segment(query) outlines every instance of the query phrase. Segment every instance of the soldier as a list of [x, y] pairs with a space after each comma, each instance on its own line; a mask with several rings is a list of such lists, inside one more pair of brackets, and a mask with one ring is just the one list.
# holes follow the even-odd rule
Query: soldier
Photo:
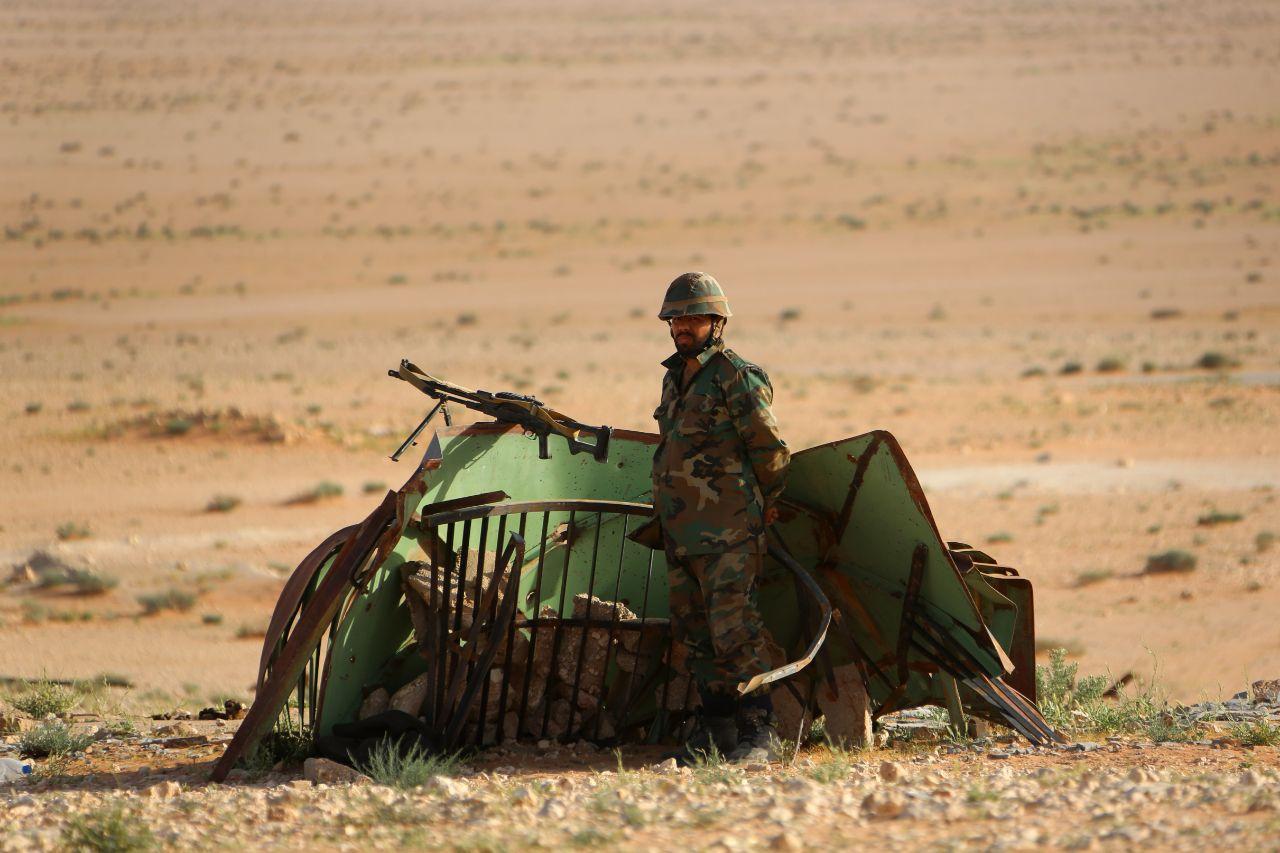
[[668, 564], [671, 619], [676, 638], [685, 643], [702, 707], [698, 726], [677, 758], [688, 764], [714, 749], [735, 761], [775, 760], [778, 743], [771, 700], [767, 692], [740, 698], [737, 685], [770, 668], [766, 632], [756, 604], [756, 586], [762, 571], [765, 527], [775, 520], [790, 454], [771, 412], [772, 387], [765, 371], [726, 348], [721, 336], [731, 311], [719, 283], [709, 274], [691, 271], [671, 282], [658, 317], [668, 321], [676, 352], [665, 360], [661, 403], [654, 413], [661, 437], [653, 458], [654, 505]]

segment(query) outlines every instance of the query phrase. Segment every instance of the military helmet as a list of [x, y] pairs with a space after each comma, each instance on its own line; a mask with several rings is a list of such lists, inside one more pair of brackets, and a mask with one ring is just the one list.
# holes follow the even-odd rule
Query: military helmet
[[669, 285], [658, 318], [664, 320], [669, 320], [677, 317], [695, 315], [710, 315], [725, 318], [732, 317], [727, 298], [717, 280], [709, 274], [701, 272], [689, 272], [679, 276]]

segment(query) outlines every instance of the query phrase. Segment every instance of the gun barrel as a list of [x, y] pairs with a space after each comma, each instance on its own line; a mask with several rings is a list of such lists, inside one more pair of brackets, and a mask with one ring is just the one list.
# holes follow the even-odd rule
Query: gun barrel
[[[546, 438], [555, 433], [566, 440], [571, 453], [587, 452], [600, 462], [607, 459], [611, 427], [586, 425], [546, 408], [544, 403], [532, 396], [509, 392], [472, 391], [432, 377], [407, 360], [403, 358], [398, 370], [388, 370], [389, 375], [407, 382], [425, 394], [438, 401], [438, 405], [402, 446], [393, 459], [410, 446], [438, 408], [448, 402], [454, 402], [502, 422], [514, 424], [539, 437], [540, 458], [550, 458]], [[589, 432], [596, 438], [593, 446], [580, 440], [581, 432]]]

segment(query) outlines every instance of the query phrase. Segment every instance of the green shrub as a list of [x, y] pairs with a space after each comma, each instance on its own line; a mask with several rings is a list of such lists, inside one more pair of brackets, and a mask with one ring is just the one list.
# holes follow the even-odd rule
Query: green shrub
[[78, 571], [75, 575], [72, 582], [75, 587], [76, 595], [90, 596], [101, 595], [117, 587], [119, 583], [118, 579], [113, 576], [93, 571]]
[[461, 754], [429, 755], [415, 745], [403, 754], [396, 744], [388, 739], [381, 742], [371, 752], [367, 763], [357, 768], [372, 778], [376, 783], [403, 789], [421, 786], [437, 775], [455, 775], [462, 766]]
[[266, 623], [243, 623], [238, 627], [235, 635], [237, 639], [252, 639], [265, 637], [267, 628]]
[[1216, 351], [1210, 351], [1204, 353], [1195, 363], [1195, 367], [1207, 370], [1226, 370], [1240, 367], [1240, 363], [1238, 359]]
[[157, 847], [157, 842], [146, 823], [138, 816], [127, 812], [118, 803], [89, 812], [74, 816], [67, 821], [62, 834], [62, 846], [69, 850], [87, 850], [102, 853], [127, 853], [150, 850]]
[[189, 611], [194, 605], [198, 597], [196, 593], [171, 587], [168, 591], [137, 596], [136, 600], [143, 607], [143, 615], [153, 615], [169, 609], [181, 612]]
[[380, 493], [386, 490], [386, 484], [381, 481], [368, 481], [363, 484], [362, 491], [366, 494]]
[[19, 750], [22, 755], [37, 758], [66, 755], [82, 752], [85, 748], [95, 741], [92, 735], [75, 733], [62, 721], [44, 721], [35, 728], [22, 734], [19, 740]]
[[38, 624], [46, 620], [49, 614], [47, 608], [39, 602], [27, 599], [21, 602], [20, 607], [24, 623], [31, 624]]
[[1233, 727], [1231, 731], [1232, 735], [1246, 745], [1253, 746], [1280, 746], [1280, 725], [1272, 724], [1265, 720], [1257, 720], [1250, 723]]
[[84, 539], [88, 538], [92, 536], [92, 532], [88, 525], [75, 522], [65, 522], [57, 527], [55, 531], [56, 535], [59, 540], [66, 541]]
[[1078, 362], [1072, 361], [1064, 364], [1059, 372], [1062, 375], [1072, 375], [1081, 373], [1083, 370], [1083, 365]]
[[1261, 531], [1255, 537], [1255, 544], [1256, 550], [1260, 553], [1265, 552], [1274, 546], [1277, 538], [1276, 534], [1271, 531]]
[[1105, 357], [1099, 361], [1095, 368], [1098, 373], [1113, 373], [1125, 371], [1127, 365], [1123, 359], [1116, 357]]
[[322, 481], [309, 490], [299, 494], [285, 502], [291, 505], [310, 504], [342, 496], [344, 492], [342, 485], [331, 481]]
[[101, 730], [110, 737], [121, 739], [131, 737], [138, 735], [138, 730], [132, 721], [127, 719], [121, 719], [102, 724]]
[[187, 434], [195, 425], [191, 419], [183, 417], [171, 417], [163, 425], [163, 433], [170, 436], [181, 436]]
[[37, 586], [42, 589], [51, 589], [64, 586], [73, 586], [73, 594], [88, 596], [102, 594], [118, 586], [118, 580], [113, 576], [86, 569], [58, 565], [41, 569]]
[[279, 726], [266, 735], [252, 751], [240, 759], [238, 766], [251, 772], [267, 773], [278, 764], [282, 762], [287, 765], [302, 763], [310, 754], [313, 740], [310, 730], [305, 727], [298, 729]]
[[223, 513], [232, 511], [242, 504], [242, 500], [238, 496], [230, 495], [216, 495], [210, 499], [205, 508], [205, 511], [210, 513], [219, 512]]
[[1214, 526], [1225, 524], [1238, 522], [1243, 519], [1243, 515], [1239, 513], [1227, 513], [1215, 510], [1202, 516], [1197, 519], [1198, 526]]
[[1172, 550], [1149, 556], [1143, 572], [1149, 574], [1170, 573], [1188, 573], [1195, 570], [1197, 563], [1197, 557], [1189, 552], [1180, 550]]
[[201, 624], [213, 626], [221, 625], [225, 619], [221, 613], [206, 613], [201, 616]]
[[992, 534], [987, 537], [986, 542], [989, 544], [999, 544], [1012, 542], [1014, 538], [1013, 535], [1007, 532], [998, 532]]
[[1037, 703], [1043, 715], [1055, 728], [1070, 731], [1140, 734], [1156, 741], [1183, 741], [1196, 739], [1199, 735], [1198, 726], [1171, 708], [1150, 689], [1135, 694], [1119, 691], [1109, 699], [1108, 680], [1103, 676], [1077, 677], [1078, 664], [1066, 662], [1066, 649], [1050, 649], [1048, 666], [1036, 666]]
[[28, 685], [26, 691], [8, 700], [12, 706], [34, 718], [40, 719], [49, 714], [61, 715], [71, 710], [79, 700], [79, 694], [69, 687], [46, 680], [41, 680]]
[[1075, 582], [1075, 587], [1082, 587], [1094, 584], [1110, 579], [1113, 575], [1112, 570], [1102, 569], [1095, 569], [1082, 572], [1077, 575]]

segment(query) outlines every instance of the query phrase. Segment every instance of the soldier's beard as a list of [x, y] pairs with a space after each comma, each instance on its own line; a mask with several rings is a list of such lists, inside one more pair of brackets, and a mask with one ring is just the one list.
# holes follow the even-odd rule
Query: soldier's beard
[[692, 332], [686, 333], [689, 337], [680, 338], [674, 328], [670, 329], [670, 333], [676, 348], [677, 353], [682, 356], [688, 358], [696, 355], [706, 348], [709, 343], [713, 341], [721, 335], [726, 321], [722, 319], [712, 323], [712, 324], [705, 336], [700, 337]]
[[707, 337], [700, 338], [689, 332], [687, 337], [680, 337], [672, 330], [672, 338], [676, 348], [677, 353], [685, 357], [689, 357], [695, 355], [703, 349], [710, 333], [709, 331]]

